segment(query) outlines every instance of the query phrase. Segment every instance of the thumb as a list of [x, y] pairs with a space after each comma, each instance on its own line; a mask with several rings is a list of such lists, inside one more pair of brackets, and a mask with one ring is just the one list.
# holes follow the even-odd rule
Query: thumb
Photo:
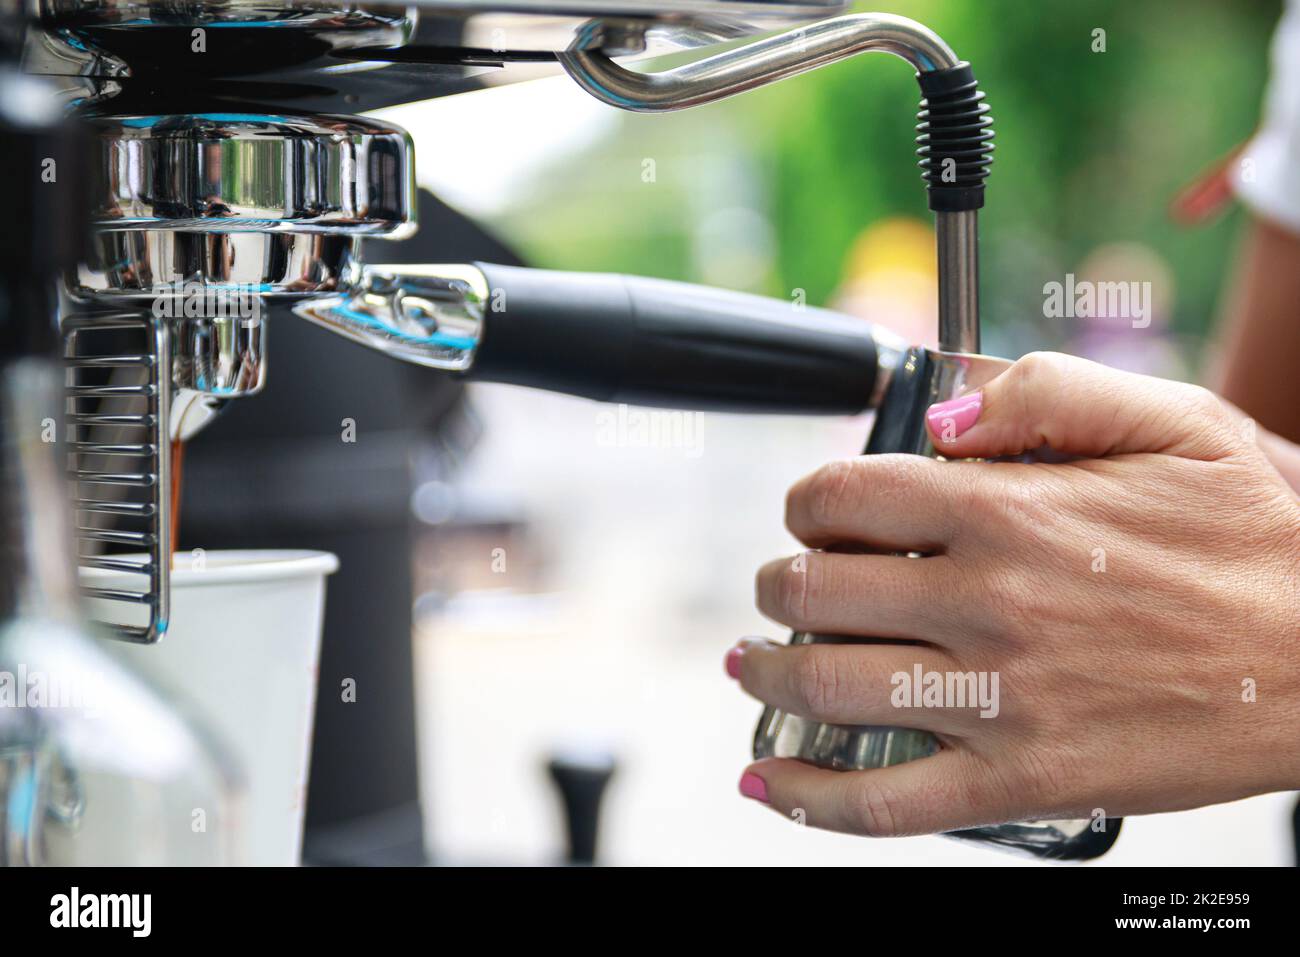
[[936, 451], [948, 458], [992, 457], [1017, 454], [1046, 446], [1061, 454], [1090, 457], [1138, 453], [1160, 453], [1209, 460], [1225, 457], [1238, 447], [1238, 437], [1225, 407], [1211, 392], [1200, 387], [1121, 371], [1075, 357], [1054, 353], [1030, 353], [976, 392], [930, 406], [925, 417]]

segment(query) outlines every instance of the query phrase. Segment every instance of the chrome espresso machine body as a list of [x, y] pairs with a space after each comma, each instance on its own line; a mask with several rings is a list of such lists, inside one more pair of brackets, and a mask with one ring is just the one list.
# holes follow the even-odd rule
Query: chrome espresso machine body
[[[150, 644], [168, 632], [171, 443], [194, 436], [225, 403], [259, 391], [268, 375], [266, 339], [274, 322], [305, 319], [401, 360], [474, 379], [515, 383], [608, 401], [763, 413], [849, 414], [878, 409], [867, 451], [936, 455], [923, 426], [926, 406], [984, 382], [1006, 363], [979, 355], [978, 216], [991, 157], [991, 120], [971, 67], [920, 23], [884, 14], [840, 15], [840, 2], [697, 0], [425, 0], [406, 6], [265, 0], [171, 3], [142, 0], [31, 0], [21, 61], [92, 135], [87, 166], [90, 249], [60, 284], [60, 314], [69, 384], [69, 446], [81, 564], [133, 574], [139, 589], [99, 589], [94, 597], [122, 606], [118, 637]], [[648, 112], [680, 109], [734, 95], [862, 52], [890, 52], [914, 69], [922, 96], [917, 153], [937, 225], [940, 351], [912, 348], [856, 319], [788, 303], [657, 280], [474, 264], [389, 267], [361, 261], [362, 238], [401, 238], [414, 228], [413, 144], [405, 131], [357, 113], [562, 70], [592, 95], [616, 108]], [[796, 757], [845, 771], [922, 758], [939, 745], [927, 734], [902, 729], [824, 727], [768, 711], [754, 740], [755, 754]], [[1114, 842], [1118, 821], [1006, 824], [956, 835], [1054, 858], [1095, 857]], [[791, 28], [661, 73], [636, 72], [616, 60]], [[451, 129], [440, 149], [456, 149]]]

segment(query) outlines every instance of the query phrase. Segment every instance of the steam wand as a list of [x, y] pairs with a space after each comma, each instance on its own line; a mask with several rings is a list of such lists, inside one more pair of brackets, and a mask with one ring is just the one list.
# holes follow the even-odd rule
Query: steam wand
[[601, 23], [591, 22], [569, 51], [559, 55], [560, 63], [579, 85], [599, 100], [625, 110], [650, 113], [671, 111], [713, 102], [865, 52], [878, 51], [901, 57], [914, 67], [924, 97], [918, 117], [918, 153], [936, 222], [939, 286], [939, 343], [942, 351], [968, 353], [979, 352], [979, 312], [977, 219], [993, 147], [992, 121], [972, 71], [933, 31], [910, 19], [887, 14], [868, 13], [835, 18], [751, 43], [662, 73], [639, 73], [626, 69], [600, 50]]

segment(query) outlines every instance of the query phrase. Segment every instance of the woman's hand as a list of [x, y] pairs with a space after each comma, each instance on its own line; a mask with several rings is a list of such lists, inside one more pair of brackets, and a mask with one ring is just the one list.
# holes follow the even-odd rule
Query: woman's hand
[[[744, 641], [728, 654], [727, 669], [751, 695], [792, 713], [831, 723], [892, 725], [932, 730], [943, 746], [931, 757], [877, 771], [834, 772], [784, 758], [760, 761], [745, 771], [741, 792], [818, 827], [879, 836], [927, 833], [1012, 820], [1114, 816], [1191, 808], [1300, 785], [1300, 503], [1234, 416], [1202, 388], [1118, 372], [1062, 354], [1028, 355], [976, 394], [932, 407], [927, 418], [936, 447], [949, 459], [1011, 455], [1045, 446], [1078, 459], [1056, 464], [941, 462], [911, 455], [877, 455], [829, 464], [798, 483], [787, 497], [787, 525], [812, 552], [767, 564], [757, 575], [757, 602], [766, 616], [802, 632], [907, 640], [910, 644], [784, 646], [761, 640]], [[898, 690], [917, 666], [929, 672], [999, 675], [997, 708], [918, 705]]]

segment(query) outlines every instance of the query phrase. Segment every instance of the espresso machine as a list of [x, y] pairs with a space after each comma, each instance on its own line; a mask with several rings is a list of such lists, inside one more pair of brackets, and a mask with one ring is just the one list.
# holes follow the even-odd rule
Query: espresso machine
[[[991, 160], [992, 121], [972, 68], [926, 26], [889, 14], [844, 15], [838, 0], [420, 0], [405, 6], [320, 0], [34, 0], [11, 14], [21, 25], [20, 67], [83, 133], [87, 244], [58, 278], [58, 319], [67, 380], [68, 471], [80, 566], [130, 575], [138, 588], [88, 588], [93, 598], [132, 610], [113, 626], [117, 639], [146, 645], [168, 639], [175, 443], [194, 439], [230, 403], [264, 388], [273, 325], [304, 320], [402, 362], [470, 381], [502, 382], [628, 404], [753, 413], [844, 415], [877, 410], [866, 451], [937, 455], [923, 426], [926, 407], [991, 379], [1008, 363], [979, 354], [978, 216]], [[611, 108], [648, 112], [679, 110], [738, 94], [864, 52], [886, 52], [908, 63], [921, 89], [916, 153], [936, 224], [940, 349], [915, 348], [855, 318], [779, 300], [642, 277], [552, 272], [481, 262], [387, 265], [366, 260], [362, 241], [402, 239], [415, 229], [414, 143], [404, 130], [361, 113], [560, 71]], [[753, 754], [796, 758], [845, 771], [923, 758], [939, 745], [927, 733], [897, 728], [823, 726], [769, 710], [760, 718]], [[1094, 858], [1114, 843], [1118, 820], [1012, 823], [953, 835], [1056, 859]], [[635, 68], [644, 57], [779, 31], [663, 72]], [[438, 149], [456, 149], [456, 131], [450, 129]], [[793, 641], [837, 640], [832, 636], [795, 635]]]

